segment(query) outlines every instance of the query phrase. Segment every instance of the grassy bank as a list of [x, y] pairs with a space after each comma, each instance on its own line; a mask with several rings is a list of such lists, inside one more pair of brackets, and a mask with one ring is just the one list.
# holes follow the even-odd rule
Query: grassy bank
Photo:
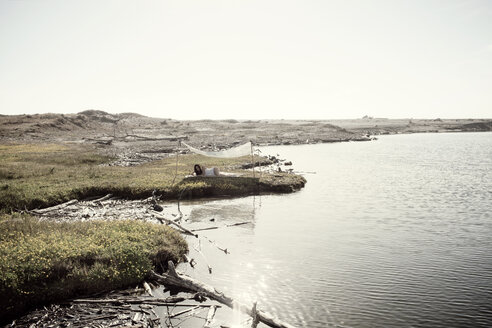
[[0, 224], [0, 305], [0, 318], [5, 319], [21, 312], [34, 305], [76, 296], [109, 290], [141, 282], [148, 272], [160, 263], [166, 263], [169, 259], [178, 262], [187, 251], [187, 244], [178, 232], [166, 226], [136, 221], [102, 221], [63, 223], [41, 222], [28, 216], [14, 215], [3, 215]]
[[[289, 192], [303, 186], [305, 181], [302, 177], [290, 174], [264, 175], [259, 179], [218, 178], [214, 179], [183, 179], [186, 175], [191, 173], [194, 162], [209, 166], [216, 166], [225, 171], [230, 171], [232, 167], [251, 161], [250, 157], [231, 159], [221, 159], [204, 157], [199, 155], [190, 155], [180, 156], [176, 175], [176, 162], [174, 157], [156, 161], [133, 167], [101, 166], [112, 161], [109, 157], [98, 155], [92, 147], [79, 145], [37, 144], [24, 144], [22, 145], [0, 145], [0, 206], [4, 212], [45, 207], [73, 199], [77, 199], [110, 193], [126, 198], [141, 198], [150, 196], [153, 190], [157, 190], [166, 199], [174, 199], [182, 195], [186, 197], [197, 197], [246, 194], [260, 191]], [[251, 172], [243, 171], [245, 177], [251, 176]]]
[[169, 260], [178, 261], [187, 250], [187, 245], [178, 233], [168, 227], [135, 221], [85, 222], [62, 223], [40, 222], [31, 216], [16, 214], [18, 210], [41, 208], [61, 203], [73, 199], [79, 199], [111, 193], [124, 198], [142, 198], [150, 196], [154, 190], [163, 195], [163, 199], [190, 198], [231, 195], [244, 195], [261, 191], [288, 192], [301, 188], [305, 182], [304, 178], [291, 174], [265, 174], [253, 177], [251, 172], [242, 170], [242, 177], [196, 178], [185, 178], [192, 170], [193, 164], [198, 163], [208, 166], [217, 166], [223, 171], [235, 171], [231, 168], [250, 162], [251, 158], [225, 159], [209, 158], [197, 155], [180, 156], [176, 173], [176, 159], [173, 157], [132, 167], [106, 166], [114, 159], [99, 154], [90, 146], [62, 144], [11, 144], [0, 146], [0, 295], [0, 322], [35, 305], [84, 294], [88, 294], [121, 287], [137, 283], [158, 263], [165, 263]]

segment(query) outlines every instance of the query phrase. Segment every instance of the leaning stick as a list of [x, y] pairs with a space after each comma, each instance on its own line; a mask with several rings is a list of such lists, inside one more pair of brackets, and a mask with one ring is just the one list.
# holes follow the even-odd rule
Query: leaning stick
[[204, 236], [201, 236], [204, 238], [212, 244], [218, 249], [222, 251], [226, 254], [230, 254], [230, 253], [227, 248], [224, 248], [219, 245], [214, 241]]
[[177, 223], [172, 220], [166, 218], [162, 215], [159, 213], [155, 211], [150, 211], [162, 222], [163, 221], [170, 225], [173, 225], [177, 227], [183, 231], [185, 233], [194, 236], [198, 238], [198, 235], [194, 233], [188, 229], [184, 228], [184, 227]]
[[[234, 309], [238, 309], [242, 312], [252, 316], [254, 316], [253, 309], [245, 305], [218, 291], [213, 287], [200, 282], [190, 277], [177, 273], [173, 262], [169, 260], [168, 265], [169, 269], [168, 272], [161, 275], [151, 271], [150, 276], [157, 281], [166, 285], [171, 285], [202, 293], [211, 298]], [[257, 310], [256, 314], [259, 321], [271, 327], [278, 328], [293, 328], [295, 327], [280, 320], [267, 312]]]
[[199, 248], [198, 248], [194, 245], [193, 247], [203, 258], [208, 268], [209, 273], [212, 274], [212, 268], [209, 264], [205, 256], [201, 251], [201, 242], [199, 239], [198, 244]]

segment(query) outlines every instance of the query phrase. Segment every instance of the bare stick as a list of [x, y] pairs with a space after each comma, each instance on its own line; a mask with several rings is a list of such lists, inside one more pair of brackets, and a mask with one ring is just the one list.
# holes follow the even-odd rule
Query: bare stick
[[214, 241], [208, 238], [209, 237], [201, 236], [204, 238], [212, 244], [218, 249], [222, 251], [226, 254], [230, 254], [230, 253], [227, 248], [224, 248], [219, 245]]
[[257, 326], [259, 322], [259, 320], [257, 312], [257, 303], [256, 301], [253, 305], [252, 312], [252, 328], [257, 328]]
[[173, 225], [177, 227], [183, 231], [185, 233], [194, 236], [198, 238], [198, 235], [180, 225], [172, 220], [166, 218], [158, 212], [154, 211], [150, 211], [161, 221], [161, 224], [163, 220], [164, 221], [170, 225]]
[[247, 221], [246, 222], [242, 222], [231, 224], [226, 225], [226, 227], [230, 227], [235, 226], [243, 225], [251, 223], [252, 222]]
[[198, 244], [198, 248], [195, 246], [192, 247], [203, 257], [203, 258], [208, 268], [209, 274], [213, 273], [212, 272], [212, 267], [209, 265], [207, 260], [205, 256], [201, 251], [201, 242], [199, 239]]
[[211, 230], [218, 229], [221, 227], [215, 226], [211, 226], [213, 227], [203, 228], [197, 229], [193, 229], [190, 231], [195, 232], [202, 231]]
[[203, 327], [204, 328], [210, 328], [212, 324], [215, 314], [217, 307], [215, 306], [211, 306], [208, 312], [207, 317], [207, 318]]
[[[212, 226], [210, 227], [195, 229], [189, 230], [193, 232], [194, 232], [210, 230], [216, 230], [214, 229], [224, 228], [222, 227], [216, 226]], [[249, 222], [242, 222], [231, 224], [226, 225], [223, 227], [230, 227], [243, 225], [251, 223], [251, 222], [247, 221]]]
[[181, 311], [177, 313], [173, 314], [170, 315], [169, 318], [173, 318], [186, 313], [194, 311], [199, 308], [201, 307], [199, 306], [195, 306], [190, 308], [189, 308]]

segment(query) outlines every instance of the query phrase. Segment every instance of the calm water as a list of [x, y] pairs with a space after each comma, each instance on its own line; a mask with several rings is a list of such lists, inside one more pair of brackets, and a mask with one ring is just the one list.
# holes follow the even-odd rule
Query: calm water
[[[232, 254], [226, 255], [205, 238], [189, 239], [193, 255], [199, 263], [197, 268], [182, 267], [186, 272], [246, 302], [258, 301], [260, 307], [299, 327], [492, 327], [492, 133], [463, 133], [459, 134], [425, 134], [386, 136], [372, 142], [273, 147], [263, 149], [263, 153], [277, 154], [294, 162], [294, 170], [306, 172], [307, 186], [299, 192], [288, 195], [274, 195], [182, 205], [191, 227], [220, 226], [240, 222], [251, 222], [245, 225], [201, 232], [204, 236], [229, 250]], [[202, 250], [214, 273], [209, 276], [203, 259], [192, 247]]]

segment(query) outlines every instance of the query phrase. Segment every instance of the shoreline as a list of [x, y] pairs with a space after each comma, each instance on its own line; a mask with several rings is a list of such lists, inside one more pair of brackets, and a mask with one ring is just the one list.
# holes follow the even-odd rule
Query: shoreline
[[[155, 140], [146, 140], [122, 138], [115, 136], [110, 143], [98, 143], [103, 139], [74, 139], [69, 135], [57, 134], [49, 135], [48, 130], [41, 139], [29, 140], [17, 140], [23, 143], [15, 145], [4, 143], [0, 146], [2, 155], [13, 156], [12, 163], [31, 161], [33, 168], [27, 174], [14, 165], [3, 159], [0, 183], [2, 199], [12, 201], [17, 197], [15, 191], [21, 181], [25, 182], [39, 175], [39, 179], [31, 186], [27, 184], [27, 190], [33, 186], [39, 188], [23, 202], [2, 203], [3, 209], [13, 211], [24, 208], [27, 212], [35, 208], [54, 205], [75, 198], [79, 199], [94, 196], [100, 196], [111, 193], [115, 196], [130, 199], [146, 199], [156, 192], [164, 201], [174, 201], [182, 199], [203, 199], [231, 197], [240, 197], [262, 193], [289, 193], [301, 189], [306, 182], [304, 178], [295, 174], [273, 172], [265, 173], [261, 178], [253, 178], [251, 172], [243, 170], [251, 159], [245, 158], [233, 164], [221, 162], [219, 166], [226, 171], [231, 169], [246, 174], [241, 178], [185, 178], [169, 187], [174, 170], [174, 157], [169, 156], [177, 150], [176, 138], [154, 138]], [[332, 125], [326, 126], [324, 138], [302, 140], [307, 129], [320, 129], [319, 123], [304, 123], [297, 124], [303, 127], [298, 136], [291, 133], [285, 138], [279, 138], [276, 131], [268, 137], [264, 136], [262, 140], [271, 140], [264, 146], [313, 144], [355, 141], [370, 141], [372, 134], [363, 134], [369, 131], [378, 133], [382, 131], [363, 126], [350, 130]], [[205, 136], [194, 134], [195, 141], [200, 137], [202, 148], [210, 149], [230, 146], [234, 133], [227, 135], [225, 139], [217, 137], [223, 130], [217, 128]], [[476, 132], [451, 130], [435, 131], [420, 129], [411, 129], [390, 127], [387, 134], [438, 133], [449, 132], [453, 133]], [[179, 173], [182, 177], [191, 163], [204, 161], [194, 155], [180, 155], [179, 160], [185, 160], [186, 164], [180, 163]], [[115, 158], [122, 159], [118, 165], [102, 167], [98, 165]], [[290, 129], [295, 125], [282, 123], [274, 123], [286, 130]], [[72, 164], [67, 160], [76, 160], [76, 170], [70, 168]], [[9, 155], [9, 151], [16, 147], [20, 148]], [[260, 157], [255, 157], [255, 163], [262, 162]], [[60, 175], [67, 179], [60, 183]], [[229, 125], [242, 124], [229, 121]], [[335, 138], [342, 133], [345, 138]], [[152, 154], [141, 157], [137, 154]], [[209, 164], [214, 164], [216, 160], [210, 160]], [[216, 137], [219, 142], [212, 144]], [[25, 192], [19, 189], [19, 195]]]
[[182, 154], [188, 152], [179, 146], [181, 140], [197, 148], [205, 150], [219, 150], [232, 147], [251, 140], [256, 146], [325, 143], [355, 141], [367, 141], [378, 135], [406, 133], [449, 132], [456, 131], [467, 132], [492, 131], [492, 119], [391, 119], [366, 117], [361, 119], [331, 120], [207, 120], [185, 121], [146, 117], [135, 113], [111, 114], [96, 110], [88, 110], [75, 114], [45, 114], [0, 116], [0, 143], [58, 143], [95, 146], [101, 155], [116, 158], [111, 165], [120, 166], [134, 166], [165, 158], [177, 153]]
[[[253, 177], [252, 172], [240, 167], [251, 158], [241, 158], [234, 160], [213, 160], [193, 155], [180, 156], [179, 166], [175, 166], [175, 160], [171, 158], [131, 167], [100, 166], [111, 159], [87, 151], [89, 148], [72, 148], [65, 145], [25, 145], [3, 145], [0, 150], [2, 157], [0, 164], [2, 176], [0, 183], [0, 200], [2, 205], [1, 222], [6, 229], [11, 229], [14, 224], [20, 225], [27, 242], [34, 241], [38, 238], [49, 240], [52, 229], [36, 228], [36, 235], [32, 235], [26, 220], [31, 218], [40, 222], [58, 225], [84, 221], [91, 222], [108, 220], [117, 223], [127, 212], [127, 217], [136, 223], [150, 215], [155, 223], [169, 223], [161, 220], [149, 209], [155, 209], [158, 200], [171, 201], [190, 199], [201, 199], [213, 197], [234, 197], [265, 193], [289, 193], [301, 189], [307, 181], [297, 174], [272, 172], [262, 172], [261, 176]], [[30, 261], [34, 261], [40, 256], [33, 253], [27, 263], [17, 250], [19, 244], [15, 238], [20, 235], [16, 233], [0, 241], [3, 266], [16, 268], [21, 262], [29, 266]], [[241, 177], [202, 177], [184, 178], [187, 171], [195, 162], [216, 163], [226, 172], [229, 167], [241, 173]], [[60, 299], [58, 295], [53, 298], [42, 296], [51, 289], [49, 281], [41, 278], [20, 283], [22, 291], [33, 293], [32, 297], [43, 300], [29, 305], [44, 304]], [[59, 271], [56, 257], [52, 259], [35, 275], [42, 277], [46, 270], [48, 278], [61, 274], [63, 278], [71, 269]], [[66, 298], [85, 295], [77, 292], [64, 291], [63, 286], [58, 286]], [[14, 289], [7, 284], [0, 286], [7, 295], [15, 295]], [[123, 203], [132, 205], [118, 209], [115, 197], [124, 198]], [[13, 303], [14, 308], [1, 315], [2, 319], [11, 312], [16, 312], [15, 303], [22, 309], [25, 302]], [[8, 282], [13, 273], [9, 271], [3, 271], [1, 279]], [[104, 286], [104, 280], [97, 278], [89, 284], [96, 286]], [[80, 199], [107, 194], [99, 199], [84, 201]], [[92, 260], [83, 265], [91, 269], [97, 262]], [[23, 209], [24, 217], [18, 217], [19, 209]], [[15, 274], [22, 282], [22, 271]], [[162, 262], [167, 263], [169, 257], [163, 256]], [[29, 288], [32, 283], [42, 288]], [[57, 246], [59, 241], [55, 238], [53, 246]], [[66, 255], [73, 251], [68, 250], [61, 255]], [[168, 216], [169, 221], [177, 219]], [[141, 212], [135, 211], [135, 207], [139, 208]], [[128, 280], [132, 285], [136, 281]], [[168, 247], [175, 247], [172, 242]], [[165, 216], [170, 214], [164, 210]], [[79, 261], [75, 258], [69, 261]], [[56, 266], [51, 266], [51, 260]], [[19, 167], [18, 162], [24, 163]], [[118, 250], [114, 255], [119, 256]], [[163, 254], [169, 253], [166, 249]]]

